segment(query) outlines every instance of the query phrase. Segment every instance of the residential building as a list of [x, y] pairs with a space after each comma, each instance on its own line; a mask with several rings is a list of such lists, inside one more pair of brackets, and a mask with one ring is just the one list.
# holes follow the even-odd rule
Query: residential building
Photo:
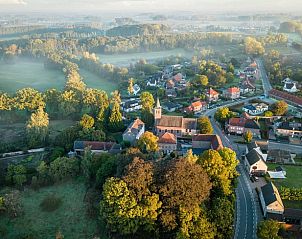
[[302, 98], [286, 92], [277, 90], [275, 89], [271, 89], [273, 90], [269, 91], [269, 96], [276, 99], [281, 100], [283, 100], [290, 104], [292, 104], [299, 107], [302, 107]]
[[264, 113], [266, 111], [268, 111], [268, 105], [264, 103], [256, 103], [248, 105], [247, 105], [242, 108], [242, 110], [246, 112], [251, 115], [258, 115]]
[[207, 110], [208, 104], [204, 101], [196, 101], [192, 103], [191, 104], [191, 105], [185, 108], [184, 109], [184, 113], [191, 113], [198, 114], [202, 112], [203, 111]]
[[174, 134], [167, 132], [165, 133], [159, 137], [158, 144], [160, 151], [166, 154], [168, 154], [172, 152], [177, 150], [177, 138]]
[[268, 142], [266, 141], [254, 141], [250, 143], [249, 143], [246, 148], [246, 154], [250, 151], [254, 149], [256, 150], [259, 155], [261, 155], [261, 156], [265, 162], [267, 161], [268, 153]]
[[290, 93], [294, 93], [300, 90], [297, 89], [296, 82], [293, 81], [289, 78], [287, 78], [282, 81], [284, 84], [283, 90], [288, 92]]
[[256, 149], [253, 149], [247, 153], [245, 157], [245, 166], [247, 171], [251, 174], [260, 175], [258, 174], [262, 175], [266, 173], [268, 168], [264, 160], [260, 154], [258, 153]]
[[132, 145], [140, 138], [143, 133], [144, 135], [145, 129], [145, 124], [140, 119], [136, 119], [130, 124], [123, 134], [123, 140], [126, 141], [130, 142]]
[[218, 150], [223, 149], [223, 145], [221, 139], [218, 135], [210, 134], [197, 134], [199, 135], [194, 135], [192, 138], [192, 149], [194, 154], [198, 155], [202, 153], [204, 151], [209, 149]]
[[268, 219], [272, 219], [280, 221], [282, 221], [284, 212], [284, 206], [278, 190], [275, 185], [271, 182], [263, 186], [260, 191], [260, 195], [259, 195], [262, 208], [264, 215], [264, 217]]
[[155, 123], [154, 127], [155, 133], [159, 136], [163, 135], [164, 133], [168, 132], [177, 136], [178, 137], [186, 135], [193, 135], [197, 133], [198, 132], [197, 127], [197, 119], [195, 118], [185, 118], [181, 116], [174, 116], [162, 115], [162, 109], [160, 103], [158, 98], [156, 106], [153, 111], [154, 115], [154, 119]]
[[114, 142], [108, 142], [90, 141], [76, 141], [74, 142], [74, 146], [73, 148], [75, 153], [79, 155], [83, 155], [86, 148], [90, 147], [92, 153], [96, 154], [107, 153], [117, 153], [121, 151], [121, 146], [117, 144]]
[[253, 119], [239, 118], [230, 118], [227, 123], [226, 125], [226, 129], [228, 132], [228, 133], [240, 135], [244, 134], [246, 131], [250, 130], [253, 134], [253, 136], [260, 137], [260, 127], [258, 123], [254, 120]]
[[138, 94], [140, 90], [140, 86], [137, 84], [136, 83], [133, 87], [133, 94], [136, 95]]
[[257, 75], [258, 71], [256, 67], [254, 67], [248, 66], [250, 67], [246, 67], [244, 70], [244, 73], [247, 75]]
[[163, 109], [169, 112], [174, 112], [180, 108], [181, 106], [182, 105], [169, 101], [167, 102], [165, 102], [162, 107]]
[[211, 88], [209, 90], [208, 89], [206, 93], [206, 97], [208, 101], [209, 102], [214, 102], [218, 101], [219, 97], [219, 93]]
[[128, 100], [127, 100], [123, 102], [122, 101], [121, 107], [123, 112], [129, 113], [130, 112], [134, 112], [140, 110], [142, 107], [141, 102], [139, 98], [133, 98]]
[[240, 97], [240, 89], [237, 87], [231, 87], [224, 91], [224, 97], [228, 99], [232, 99], [230, 100], [236, 99]]
[[296, 137], [301, 138], [302, 136], [302, 124], [297, 122], [281, 122], [280, 124], [276, 124], [275, 130], [275, 134], [278, 136], [289, 137]]
[[241, 82], [240, 90], [241, 94], [254, 93], [256, 91], [256, 87], [248, 80], [245, 80]]

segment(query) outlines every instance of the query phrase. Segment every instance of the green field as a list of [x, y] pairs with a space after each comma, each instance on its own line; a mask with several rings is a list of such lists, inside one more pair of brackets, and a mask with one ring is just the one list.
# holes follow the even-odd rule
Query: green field
[[[62, 184], [42, 188], [38, 191], [34, 191], [30, 189], [26, 189], [21, 195], [24, 212], [23, 215], [14, 219], [9, 219], [5, 217], [0, 219], [0, 237], [8, 239], [22, 238], [53, 239], [58, 231], [61, 231], [65, 238], [81, 239], [88, 238], [94, 238], [95, 235], [101, 233], [100, 228], [97, 224], [96, 219], [91, 219], [86, 216], [86, 209], [84, 201], [86, 190], [83, 182], [67, 182]], [[56, 210], [52, 212], [48, 212], [42, 211], [39, 205], [45, 197], [52, 194], [62, 199], [62, 205]], [[100, 238], [104, 239], [106, 238], [103, 234]], [[32, 235], [27, 238], [26, 235]]]
[[144, 59], [148, 62], [152, 62], [153, 61], [171, 56], [180, 56], [190, 58], [193, 56], [193, 53], [180, 48], [176, 48], [178, 49], [169, 50], [154, 52], [129, 53], [125, 54], [116, 54], [112, 55], [98, 54], [99, 59], [103, 64], [108, 63], [113, 64], [119, 66], [128, 66], [132, 63], [135, 64], [138, 60], [143, 59]]
[[[5, 64], [2, 62], [0, 62], [0, 90], [5, 92], [14, 93], [16, 90], [27, 87], [31, 87], [41, 91], [43, 91], [50, 88], [63, 89], [65, 82], [64, 74], [61, 71], [45, 69], [43, 63], [30, 61], [21, 60], [14, 64]], [[109, 93], [117, 89], [117, 83], [103, 79], [85, 70], [81, 70], [80, 72], [87, 87], [102, 89]]]
[[[292, 165], [282, 165], [283, 169], [284, 167], [286, 171], [286, 179], [274, 179], [272, 180], [274, 184], [278, 187], [285, 186], [283, 187], [296, 188], [302, 188], [302, 176], [301, 178], [302, 172], [302, 166]], [[268, 163], [268, 169], [272, 171], [274, 171], [276, 166], [278, 166], [278, 164], [274, 164]]]

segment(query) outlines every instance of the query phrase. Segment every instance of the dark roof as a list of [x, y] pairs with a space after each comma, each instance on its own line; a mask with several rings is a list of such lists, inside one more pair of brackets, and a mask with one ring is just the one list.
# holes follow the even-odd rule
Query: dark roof
[[260, 129], [259, 125], [257, 124], [255, 120], [251, 119], [241, 118], [230, 118], [229, 121], [229, 125], [233, 126], [237, 126], [253, 129]]
[[74, 144], [74, 150], [83, 150], [87, 147], [91, 147], [91, 150], [99, 150], [108, 151], [117, 143], [112, 142], [108, 142], [90, 141], [75, 141]]
[[260, 129], [260, 127], [256, 122], [255, 120], [250, 119], [246, 119], [245, 126], [245, 128], [254, 129]]
[[247, 145], [248, 151], [252, 151], [250, 150], [257, 148], [258, 146], [256, 142], [257, 141], [254, 141], [252, 142]]
[[280, 172], [285, 171], [285, 169], [281, 166], [277, 166], [275, 169], [275, 171]]
[[261, 189], [264, 199], [266, 206], [267, 206], [276, 201], [277, 201], [277, 197], [276, 197], [274, 189], [272, 184], [271, 182], [261, 187]]
[[197, 120], [193, 118], [183, 118], [182, 127], [185, 129], [194, 129], [192, 130], [196, 129], [197, 125]]
[[291, 89], [296, 85], [293, 83], [286, 83], [285, 86], [286, 89]]
[[200, 135], [195, 135], [192, 137], [192, 141], [206, 141], [211, 142], [212, 149], [217, 150], [219, 150], [223, 148], [223, 145], [221, 139], [218, 135], [202, 134], [198, 134]]
[[179, 104], [168, 101], [169, 102], [163, 103], [163, 108], [171, 109], [174, 108], [178, 108], [179, 106]]
[[302, 210], [300, 209], [285, 208], [284, 213], [284, 217], [287, 218], [301, 219], [300, 220], [302, 219]]
[[252, 142], [247, 145], [249, 151], [255, 148], [259, 148], [258, 147], [263, 151], [268, 151], [268, 142], [262, 141], [254, 141]]
[[261, 160], [262, 160], [262, 158], [255, 149], [252, 149], [251, 152], [250, 150], [246, 156], [247, 159], [250, 165], [252, 165]]
[[269, 92], [270, 96], [274, 96], [278, 98], [285, 99], [283, 100], [288, 101], [298, 105], [302, 106], [302, 98], [299, 97], [285, 92], [274, 89], [273, 89]]

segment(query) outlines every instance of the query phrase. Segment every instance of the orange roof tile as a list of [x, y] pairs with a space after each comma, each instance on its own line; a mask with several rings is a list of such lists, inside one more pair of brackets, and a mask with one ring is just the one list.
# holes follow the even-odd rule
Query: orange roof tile
[[176, 141], [176, 137], [175, 135], [168, 132], [167, 132], [161, 136], [158, 141], [158, 143], [172, 144], [176, 144], [177, 140]]

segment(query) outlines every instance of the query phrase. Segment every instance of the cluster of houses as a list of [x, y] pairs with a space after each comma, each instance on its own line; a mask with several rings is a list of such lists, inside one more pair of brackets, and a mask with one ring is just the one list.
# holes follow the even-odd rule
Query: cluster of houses
[[241, 80], [240, 86], [240, 90], [241, 94], [254, 93], [256, 90], [255, 83], [257, 82], [255, 81], [259, 79], [260, 72], [259, 74], [258, 66], [256, 62], [253, 62], [246, 67], [245, 68], [242, 72], [238, 72], [238, 75]]
[[[158, 100], [153, 112], [154, 114], [154, 133], [159, 137], [158, 144], [159, 148], [162, 153], [168, 154], [175, 151], [178, 155], [182, 155], [186, 153], [188, 149], [192, 149], [196, 153], [200, 153], [208, 149], [215, 149], [217, 150], [223, 148], [222, 142], [219, 136], [215, 135], [210, 135], [199, 134], [199, 130], [197, 128], [197, 118], [185, 118], [182, 116], [177, 116], [163, 115], [161, 106], [159, 100]], [[134, 145], [140, 137], [145, 131], [145, 124], [139, 119], [135, 119], [128, 127], [123, 134], [123, 140], [128, 142], [133, 145]]]

